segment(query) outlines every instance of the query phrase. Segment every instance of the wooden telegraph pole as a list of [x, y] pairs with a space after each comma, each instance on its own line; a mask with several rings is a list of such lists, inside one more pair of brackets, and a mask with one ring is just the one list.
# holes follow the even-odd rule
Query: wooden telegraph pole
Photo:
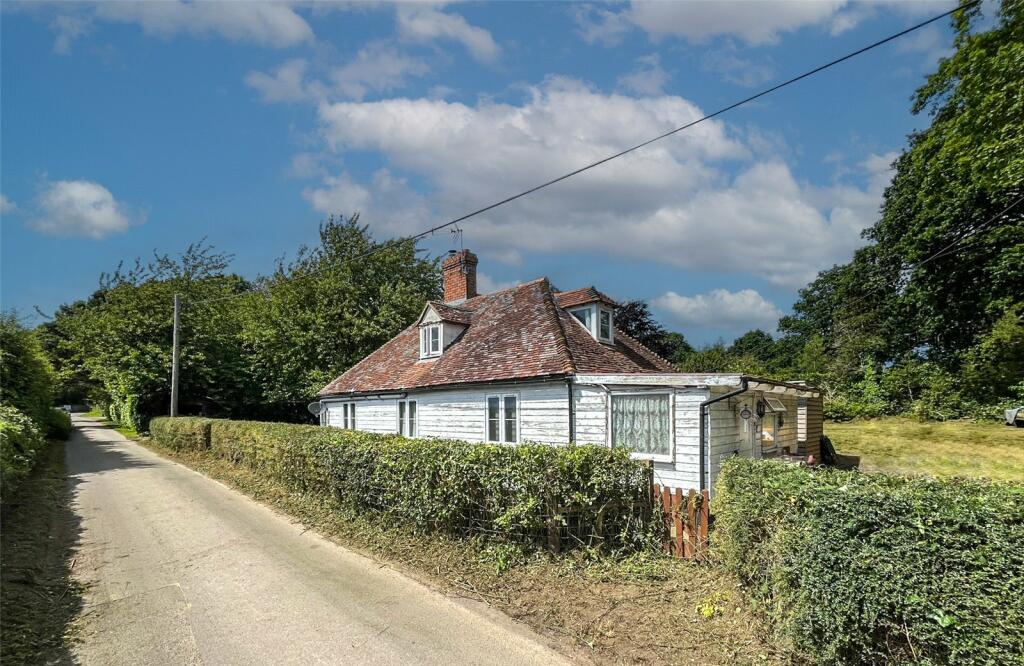
[[179, 338], [180, 320], [181, 298], [179, 294], [174, 294], [173, 332], [172, 367], [171, 388], [170, 417], [176, 417], [178, 413], [179, 373]]

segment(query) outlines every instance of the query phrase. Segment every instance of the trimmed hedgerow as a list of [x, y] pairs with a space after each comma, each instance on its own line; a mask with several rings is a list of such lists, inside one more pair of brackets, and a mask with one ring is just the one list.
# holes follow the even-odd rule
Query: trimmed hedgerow
[[[651, 548], [658, 536], [651, 516], [650, 481], [647, 465], [631, 459], [626, 451], [602, 447], [530, 445], [511, 446], [472, 444], [457, 440], [415, 439], [303, 425], [239, 421], [191, 419], [208, 423], [210, 453], [302, 492], [320, 495], [348, 510], [375, 515], [416, 530], [434, 531], [565, 550], [581, 545], [612, 550]], [[169, 419], [154, 419], [150, 428], [158, 442], [173, 449], [191, 447], [177, 439], [195, 441], [198, 424], [168, 425]]]
[[210, 448], [211, 419], [196, 417], [177, 417], [173, 418], [158, 418], [152, 419], [149, 425], [151, 437], [160, 445], [175, 450], [181, 450], [202, 451]]
[[828, 664], [1024, 664], [1024, 485], [960, 479], [940, 480], [801, 468], [781, 463], [736, 458], [726, 462], [716, 485], [714, 549], [725, 565], [739, 576], [780, 635], [816, 662]]

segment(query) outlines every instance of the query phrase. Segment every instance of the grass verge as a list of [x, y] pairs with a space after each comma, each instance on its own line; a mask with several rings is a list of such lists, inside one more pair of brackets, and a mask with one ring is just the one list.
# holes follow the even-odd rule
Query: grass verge
[[451, 594], [478, 600], [520, 621], [572, 651], [581, 652], [596, 663], [675, 664], [788, 664], [789, 656], [766, 640], [767, 632], [740, 595], [736, 579], [712, 565], [699, 565], [650, 554], [619, 560], [581, 552], [565, 559], [435, 535], [416, 534], [363, 516], [353, 516], [324, 498], [300, 494], [208, 454], [174, 452], [143, 438], [142, 443], [158, 453], [225, 482], [257, 500], [270, 505], [346, 547], [390, 564], [420, 581]]
[[924, 422], [904, 417], [883, 418], [826, 424], [825, 434], [830, 437], [838, 453], [860, 457], [859, 468], [865, 471], [880, 471], [890, 473], [982, 477], [998, 480], [1024, 481], [1024, 429], [1010, 427], [997, 423], [966, 421]]
[[64, 458], [65, 446], [64, 442], [51, 442], [36, 468], [16, 494], [2, 509], [3, 532], [0, 536], [0, 605], [3, 609], [0, 619], [0, 662], [7, 664], [71, 663], [70, 638], [67, 634], [69, 624], [82, 605], [81, 587], [69, 577], [74, 563], [71, 559], [72, 548], [78, 533], [78, 522], [70, 508], [70, 487], [67, 482]]

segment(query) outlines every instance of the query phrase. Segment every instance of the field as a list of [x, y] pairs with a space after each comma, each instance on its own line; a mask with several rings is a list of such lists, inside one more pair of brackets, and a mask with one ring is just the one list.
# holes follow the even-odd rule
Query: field
[[966, 421], [924, 422], [902, 417], [885, 418], [825, 424], [825, 433], [832, 441], [839, 455], [859, 457], [861, 470], [895, 473], [982, 477], [1000, 480], [1024, 481], [1024, 428], [1015, 428], [996, 423]]

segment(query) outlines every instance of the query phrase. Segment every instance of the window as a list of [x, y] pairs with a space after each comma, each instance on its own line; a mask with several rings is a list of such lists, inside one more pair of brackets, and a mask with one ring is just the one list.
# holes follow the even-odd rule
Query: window
[[516, 395], [493, 395], [486, 398], [487, 415], [486, 432], [486, 441], [491, 442], [499, 442], [514, 443], [518, 442], [519, 429], [518, 424], [518, 408]]
[[417, 437], [417, 403], [414, 399], [406, 401], [398, 401], [398, 433], [407, 437]]
[[631, 394], [612, 394], [611, 399], [611, 445], [628, 449], [637, 457], [656, 459], [670, 461], [672, 457], [671, 401], [670, 394], [635, 393]]
[[591, 307], [586, 307], [573, 310], [570, 311], [572, 315], [578, 319], [588, 330], [592, 331], [593, 311]]
[[602, 309], [601, 308], [599, 318], [600, 323], [599, 326], [599, 338], [603, 340], [612, 340], [612, 316], [610, 311]]
[[441, 346], [442, 328], [441, 324], [433, 324], [420, 328], [420, 354], [421, 358], [426, 358], [441, 355]]
[[347, 429], [356, 429], [356, 403], [343, 403], [342, 408], [342, 428]]

